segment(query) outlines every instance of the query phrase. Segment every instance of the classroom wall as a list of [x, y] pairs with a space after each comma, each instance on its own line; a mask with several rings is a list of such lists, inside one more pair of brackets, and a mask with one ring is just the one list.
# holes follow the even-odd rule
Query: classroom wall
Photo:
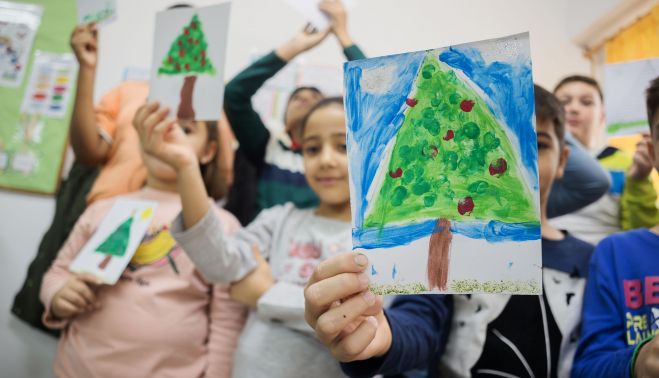
[[[588, 73], [589, 65], [580, 52], [570, 41], [568, 17], [578, 17], [570, 0], [463, 0], [459, 1], [435, 0], [353, 0], [356, 4], [350, 15], [350, 28], [355, 39], [369, 56], [373, 56], [439, 47], [452, 44], [530, 31], [534, 77], [537, 82], [552, 87], [562, 75], [575, 72]], [[3, 284], [0, 288], [0, 355], [1, 376], [9, 377], [48, 377], [56, 343], [53, 339], [29, 328], [11, 316], [9, 310], [14, 295], [20, 286], [42, 235], [50, 223], [54, 210], [53, 198], [0, 191], [0, 255], [3, 259], [0, 269]], [[126, 67], [146, 68], [150, 65], [153, 34], [153, 12], [164, 8], [174, 1], [150, 1], [118, 0], [119, 19], [101, 31], [100, 44], [101, 54], [96, 91], [97, 97], [121, 81]], [[251, 54], [268, 51], [289, 37], [304, 24], [305, 20], [285, 6], [283, 0], [234, 0], [225, 72], [228, 79], [248, 63]], [[304, 60], [312, 64], [339, 65], [342, 61], [337, 42], [329, 37], [317, 50], [305, 55]], [[213, 4], [210, 0], [188, 0], [198, 5]]]

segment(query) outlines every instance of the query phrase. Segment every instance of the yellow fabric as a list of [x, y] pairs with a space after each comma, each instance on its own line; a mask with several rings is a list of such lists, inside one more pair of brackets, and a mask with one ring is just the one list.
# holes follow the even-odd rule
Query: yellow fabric
[[648, 14], [620, 32], [605, 44], [607, 63], [616, 63], [649, 58], [659, 57], [659, 5], [657, 5]]
[[141, 243], [130, 262], [136, 265], [149, 265], [159, 260], [167, 255], [174, 247], [177, 244], [168, 229], [164, 229], [152, 238]]

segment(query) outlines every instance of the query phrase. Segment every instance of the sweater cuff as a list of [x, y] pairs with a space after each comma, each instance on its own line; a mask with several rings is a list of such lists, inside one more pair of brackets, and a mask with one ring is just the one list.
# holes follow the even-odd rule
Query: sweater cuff
[[264, 56], [260, 59], [259, 58], [259, 63], [270, 66], [277, 69], [278, 70], [283, 68], [288, 63], [276, 54], [275, 50], [272, 50], [270, 53]]
[[639, 203], [647, 203], [648, 201], [652, 203], [657, 199], [657, 194], [654, 189], [653, 185], [649, 178], [642, 180], [635, 180], [627, 176], [624, 189], [626, 193], [629, 200]]
[[41, 295], [43, 299], [44, 308], [44, 312], [42, 316], [42, 322], [44, 326], [50, 329], [64, 329], [69, 322], [69, 319], [60, 319], [55, 317], [51, 310], [52, 299], [57, 292], [63, 288], [66, 282], [64, 281], [55, 285], [43, 286], [42, 289]]
[[355, 60], [364, 59], [365, 57], [364, 53], [361, 50], [356, 44], [343, 48], [343, 52], [347, 59], [347, 60], [351, 61]]

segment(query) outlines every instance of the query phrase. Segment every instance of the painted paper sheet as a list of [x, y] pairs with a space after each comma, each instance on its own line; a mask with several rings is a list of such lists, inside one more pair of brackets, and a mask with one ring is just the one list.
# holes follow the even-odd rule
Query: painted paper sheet
[[533, 87], [528, 33], [509, 37], [430, 50], [345, 63], [345, 97], [348, 132], [347, 136], [353, 221], [353, 248], [369, 256], [372, 291], [384, 294], [406, 294], [432, 292], [455, 293], [499, 293], [536, 294], [541, 292], [541, 252], [539, 202]]
[[40, 23], [43, 10], [41, 6], [0, 1], [0, 86], [17, 87], [21, 85], [31, 51], [33, 41]]
[[115, 284], [127, 266], [144, 237], [158, 206], [157, 202], [136, 200], [119, 199], [114, 204], [93, 235], [72, 263], [69, 270], [76, 273], [89, 273], [95, 275], [107, 284]]
[[55, 118], [63, 118], [66, 114], [71, 93], [75, 90], [75, 79], [77, 72], [77, 62], [74, 55], [70, 53], [60, 54], [36, 51], [28, 85], [26, 89], [21, 108], [21, 112], [25, 114], [35, 114]]
[[[320, 0], [285, 0], [288, 5], [304, 17], [310, 23], [319, 30], [324, 30], [330, 26], [328, 16], [319, 9]], [[347, 9], [350, 9], [354, 7], [353, 1], [349, 0], [341, 0]]]
[[99, 25], [103, 25], [116, 19], [116, 8], [117, 10], [116, 0], [77, 0], [78, 22], [80, 24], [85, 24], [93, 22]]
[[224, 86], [223, 77], [230, 7], [230, 2], [202, 8], [179, 8], [158, 13], [156, 19], [155, 39], [153, 61], [151, 71], [150, 100], [158, 100], [172, 110], [172, 114], [181, 119], [218, 120], [222, 109]]
[[610, 136], [618, 136], [649, 132], [645, 99], [645, 92], [651, 81], [659, 76], [659, 59], [649, 59], [623, 63], [609, 64], [605, 66], [605, 107], [607, 122], [607, 131]]

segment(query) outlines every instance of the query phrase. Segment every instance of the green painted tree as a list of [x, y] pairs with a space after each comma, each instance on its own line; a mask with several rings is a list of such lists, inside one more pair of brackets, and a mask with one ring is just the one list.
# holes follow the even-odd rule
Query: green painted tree
[[414, 94], [407, 99], [405, 118], [394, 142], [387, 168], [380, 170], [384, 176], [379, 193], [366, 216], [364, 224], [365, 228], [382, 228], [387, 225], [401, 224], [437, 218], [437, 227], [430, 240], [428, 263], [429, 289], [446, 290], [447, 285], [451, 234], [451, 221], [467, 222], [475, 220], [487, 221], [494, 220], [507, 223], [539, 223], [539, 218], [531, 192], [521, 175], [518, 158], [506, 133], [480, 96], [457, 76], [453, 70], [438, 61], [434, 53], [428, 53], [416, 78]]
[[132, 216], [123, 222], [96, 248], [96, 252], [105, 254], [106, 256], [99, 265], [99, 269], [105, 269], [113, 256], [121, 257], [125, 255], [130, 237], [130, 233], [133, 221], [133, 216]]
[[207, 48], [208, 48], [198, 15], [195, 14], [192, 18], [188, 25], [184, 27], [182, 33], [173, 41], [167, 54], [164, 58], [158, 70], [158, 74], [171, 75], [185, 75], [184, 83], [180, 93], [181, 99], [177, 113], [178, 119], [195, 119], [195, 113], [193, 105], [193, 93], [196, 80], [198, 74], [205, 74], [214, 75], [216, 71], [212, 63], [207, 55]]

